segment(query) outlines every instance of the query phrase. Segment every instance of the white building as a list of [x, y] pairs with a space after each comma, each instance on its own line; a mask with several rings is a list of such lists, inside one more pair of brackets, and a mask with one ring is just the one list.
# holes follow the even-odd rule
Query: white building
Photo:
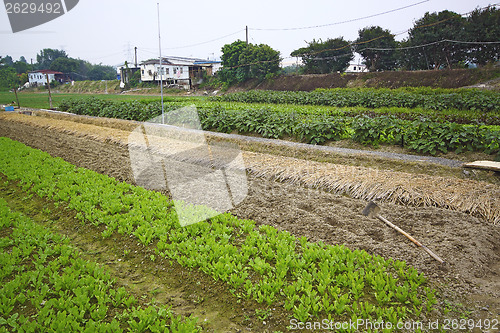
[[221, 68], [221, 61], [213, 61], [193, 58], [171, 57], [166, 57], [162, 59], [162, 70], [160, 70], [160, 66], [159, 59], [153, 59], [142, 62], [140, 66], [141, 70], [141, 81], [145, 82], [158, 81], [163, 80], [166, 85], [179, 85], [186, 89], [190, 89], [194, 85], [201, 84], [204, 72], [208, 75], [212, 75]]
[[61, 82], [61, 83], [65, 81], [64, 74], [60, 72], [51, 70], [40, 70], [36, 71], [33, 71], [28, 73], [28, 77], [30, 86], [43, 86], [47, 84], [47, 74], [50, 82], [56, 81]]
[[345, 72], [348, 73], [356, 73], [367, 72], [367, 70], [366, 65], [362, 64], [349, 64], [349, 65]]
[[135, 72], [141, 69], [139, 68], [141, 67], [136, 67], [127, 63], [123, 64], [116, 67], [117, 73], [117, 80], [121, 81], [120, 86], [124, 87], [126, 83], [129, 83], [130, 79]]

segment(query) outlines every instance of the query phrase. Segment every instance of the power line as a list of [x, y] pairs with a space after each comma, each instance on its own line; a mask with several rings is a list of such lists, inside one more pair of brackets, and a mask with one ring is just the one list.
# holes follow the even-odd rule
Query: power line
[[462, 44], [474, 44], [478, 45], [489, 44], [500, 44], [500, 41], [496, 42], [480, 42], [460, 41], [445, 39], [442, 40], [433, 42], [425, 44], [413, 46], [404, 47], [392, 48], [366, 48], [359, 51], [366, 50], [384, 51], [399, 50], [413, 49], [418, 48], [425, 47], [437, 44], [446, 42]]
[[[500, 42], [478, 42], [460, 41], [444, 39], [444, 40], [429, 43], [408, 47], [386, 48], [368, 48], [360, 49], [359, 51], [367, 50], [386, 51], [390, 51], [410, 49], [425, 47], [445, 42], [459, 43], [464, 44], [478, 44], [476, 45], [485, 44], [500, 44]], [[319, 57], [311, 58], [311, 60], [327, 60], [336, 59], [352, 55], [351, 53], [344, 53], [329, 57]], [[267, 60], [263, 61], [259, 61], [230, 67], [224, 67], [228, 69], [233, 69], [241, 67], [250, 66], [258, 64], [263, 63], [275, 62], [277, 60]], [[330, 50], [323, 50], [318, 52], [305, 54], [306, 55], [312, 55], [326, 51], [332, 51]], [[347, 48], [353, 45], [351, 44], [334, 50], [339, 50]], [[294, 57], [287, 57], [280, 59], [283, 60], [296, 58]]]
[[286, 31], [301, 30], [319, 28], [337, 25], [353, 22], [370, 18], [383, 15], [401, 10], [415, 6], [429, 1], [431, 0], [424, 0], [413, 4], [402, 7], [387, 11], [358, 18], [332, 23], [305, 27], [285, 28], [250, 28], [251, 30], [268, 31]]
[[[355, 45], [359, 45], [368, 43], [381, 38], [386, 38], [389, 36], [378, 36], [378, 37], [371, 39], [367, 41], [349, 43], [348, 45], [339, 48], [331, 49], [326, 49], [318, 51], [302, 54], [305, 55], [312, 55], [322, 53], [328, 51], [337, 51], [351, 47]], [[469, 42], [446, 40], [442, 40], [429, 43], [418, 46], [414, 46], [406, 47], [408, 49], [412, 49], [427, 46], [433, 45], [445, 41], [461, 43], [466, 43], [489, 44], [498, 43], [496, 42]], [[451, 17], [439, 21], [428, 24], [415, 27], [413, 29], [419, 29], [434, 26], [450, 20], [455, 17]], [[377, 50], [384, 51], [406, 49], [404, 48], [390, 48], [386, 49], [368, 48], [356, 51], [359, 52], [365, 50]], [[485, 7], [479, 8], [480, 10], [485, 9], [499, 5], [498, 2], [497, 4], [489, 5]], [[397, 35], [403, 34], [409, 32], [413, 28], [410, 28], [403, 32], [398, 33]], [[458, 15], [464, 16], [470, 14], [475, 11], [472, 11]]]
[[169, 50], [176, 49], [187, 48], [201, 45], [206, 44], [223, 39], [234, 35], [243, 32], [241, 31], [245, 31], [245, 29], [241, 29], [233, 33], [220, 37], [207, 41], [189, 45], [174, 47], [169, 47], [165, 49], [171, 49]]

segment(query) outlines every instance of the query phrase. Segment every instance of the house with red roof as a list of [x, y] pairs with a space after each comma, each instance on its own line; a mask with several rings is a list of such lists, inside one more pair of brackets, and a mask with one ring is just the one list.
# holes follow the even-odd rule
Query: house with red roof
[[47, 84], [47, 75], [50, 82], [56, 81], [60, 83], [68, 82], [70, 77], [61, 72], [60, 72], [47, 69], [34, 71], [28, 73], [29, 85], [32, 86], [43, 86]]

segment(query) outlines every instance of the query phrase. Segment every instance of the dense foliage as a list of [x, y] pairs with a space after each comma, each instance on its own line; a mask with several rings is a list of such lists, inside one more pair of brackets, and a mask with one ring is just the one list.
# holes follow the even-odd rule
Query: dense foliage
[[428, 12], [422, 17], [415, 20], [413, 27], [408, 31], [408, 37], [401, 42], [395, 41], [394, 36], [390, 31], [378, 26], [371, 26], [360, 29], [356, 40], [351, 42], [345, 41], [341, 37], [334, 40], [329, 38], [326, 42], [313, 40], [308, 46], [292, 51], [291, 56], [301, 57], [304, 64], [301, 68], [307, 73], [328, 73], [334, 71], [342, 71], [346, 69], [345, 61], [350, 62], [352, 53], [351, 48], [362, 55], [365, 64], [370, 71], [387, 70], [399, 68], [409, 70], [420, 70], [467, 67], [470, 63], [482, 66], [500, 60], [500, 9], [493, 6], [478, 8], [466, 16], [447, 10], [432, 13]]
[[[451, 42], [452, 40], [463, 41], [468, 41], [468, 37], [464, 28], [465, 24], [465, 19], [459, 14], [446, 10], [438, 13], [427, 13], [420, 19], [416, 21], [413, 28], [408, 31], [409, 37], [402, 45], [409, 48], [403, 51], [403, 57], [402, 61], [406, 68], [414, 70], [419, 69], [438, 69], [442, 67], [452, 68], [461, 61], [465, 61], [467, 58], [466, 48], [470, 46], [462, 44]], [[427, 45], [424, 47], [415, 47], [420, 45]]]
[[260, 80], [278, 73], [280, 70], [280, 53], [267, 45], [263, 44], [257, 45], [238, 40], [231, 44], [227, 44], [222, 47], [222, 54], [221, 58], [223, 67], [217, 74], [218, 78], [223, 82], [230, 84], [239, 82], [243, 82], [251, 78], [255, 78]]
[[[0, 57], [0, 89], [12, 88], [24, 84], [28, 79], [27, 73], [34, 70], [49, 69], [61, 72], [65, 74], [73, 80], [77, 81], [86, 80], [112, 80], [116, 79], [116, 71], [113, 67], [100, 64], [91, 64], [90, 62], [80, 59], [70, 58], [65, 51], [61, 50], [47, 48], [40, 51], [37, 55], [37, 62], [30, 65], [22, 55], [18, 61], [13, 61], [11, 56]], [[14, 74], [23, 75], [19, 78]], [[3, 75], [8, 72], [9, 76]]]
[[151, 332], [199, 332], [195, 318], [183, 319], [174, 315], [169, 308], [154, 306], [142, 307], [137, 305], [137, 300], [122, 287], [118, 288], [109, 273], [94, 262], [83, 259], [78, 250], [70, 245], [69, 240], [53, 233], [24, 216], [10, 210], [4, 200], [0, 198], [0, 233], [5, 236], [0, 238], [0, 332], [142, 332], [147, 329]]
[[333, 39], [328, 39], [325, 41], [319, 40], [315, 40], [308, 42], [308, 46], [297, 49], [291, 53], [291, 57], [300, 57], [304, 65], [304, 73], [317, 73], [322, 74], [345, 71], [349, 65], [349, 63], [354, 57], [350, 43], [341, 37]]
[[357, 40], [355, 41], [354, 46], [355, 51], [363, 57], [364, 63], [369, 71], [391, 70], [397, 68], [397, 55], [396, 51], [397, 43], [395, 39], [395, 36], [388, 31], [378, 26], [373, 26], [369, 27], [366, 27], [358, 31], [359, 36]]
[[0, 90], [8, 90], [19, 85], [20, 84], [19, 79], [14, 68], [3, 65], [0, 62]]
[[[116, 232], [137, 238], [142, 244], [155, 246], [156, 255], [174, 260], [183, 266], [199, 270], [227, 284], [237, 298], [246, 298], [272, 306], [281, 306], [301, 322], [314, 318], [326, 318], [337, 321], [375, 318], [395, 325], [408, 319], [417, 319], [432, 312], [437, 304], [435, 291], [426, 286], [427, 279], [404, 262], [384, 259], [361, 250], [352, 251], [341, 245], [332, 246], [321, 243], [310, 243], [305, 237], [297, 238], [284, 231], [279, 231], [272, 226], [263, 225], [257, 228], [254, 221], [238, 219], [230, 214], [223, 214], [206, 221], [184, 227], [179, 226], [173, 202], [161, 194], [123, 183], [89, 170], [78, 168], [64, 161], [6, 138], [0, 138], [0, 169], [10, 182], [14, 182], [29, 194], [41, 196], [76, 212], [76, 217], [84, 223], [107, 226], [101, 234], [106, 238]], [[185, 208], [194, 214], [203, 207], [185, 205]], [[78, 279], [72, 279], [67, 283], [78, 284]]]
[[481, 10], [479, 9], [474, 10], [467, 18], [466, 29], [468, 40], [475, 42], [486, 42], [489, 44], [473, 44], [473, 47], [469, 48], [469, 60], [480, 65], [485, 65], [489, 62], [495, 62], [500, 60], [500, 43], [497, 42], [500, 40], [500, 10], [493, 6]]
[[[306, 107], [301, 108], [279, 105], [255, 105], [209, 102], [193, 102], [197, 109], [202, 129], [230, 133], [236, 131], [243, 134], [255, 133], [267, 138], [294, 138], [295, 140], [314, 144], [321, 144], [331, 140], [349, 139], [366, 144], [377, 145], [381, 143], [400, 145], [422, 153], [430, 154], [445, 153], [449, 151], [482, 151], [492, 155], [499, 151], [500, 131], [483, 125], [463, 124], [450, 122], [446, 119], [468, 120], [457, 116], [443, 114], [433, 119], [431, 114], [427, 119], [420, 113], [388, 112], [384, 114], [359, 111], [343, 111], [339, 109], [317, 108]], [[63, 101], [60, 106], [62, 110], [78, 114], [144, 121], [151, 119], [161, 114], [161, 104], [156, 101], [111, 102], [93, 98], [71, 99]], [[172, 102], [164, 104], [166, 112], [177, 109], [186, 104]], [[246, 98], [260, 92], [255, 91], [248, 94], [244, 93], [233, 95]], [[273, 96], [273, 92], [263, 92], [265, 96]], [[303, 95], [303, 100], [307, 101], [307, 95]], [[276, 96], [286, 96], [282, 92]], [[385, 102], [381, 96], [380, 103]]]

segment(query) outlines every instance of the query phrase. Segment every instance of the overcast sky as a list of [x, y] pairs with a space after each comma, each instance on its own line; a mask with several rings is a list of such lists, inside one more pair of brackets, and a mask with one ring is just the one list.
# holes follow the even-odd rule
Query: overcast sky
[[[220, 58], [222, 45], [245, 39], [245, 26], [249, 26], [249, 42], [256, 44], [264, 43], [281, 52], [282, 58], [288, 58], [293, 50], [306, 46], [306, 42], [316, 39], [336, 38], [342, 36], [347, 40], [355, 40], [358, 35], [358, 30], [368, 26], [379, 25], [395, 34], [403, 32], [412, 27], [414, 22], [428, 12], [449, 10], [462, 14], [500, 1], [488, 0], [362, 0], [355, 1], [297, 0], [278, 1], [264, 0], [241, 1], [229, 0], [203, 1], [199, 0], [179, 1], [155, 0], [80, 0], [77, 6], [63, 16], [37, 27], [13, 34], [4, 8], [0, 10], [0, 56], [11, 55], [16, 62], [21, 55], [36, 62], [36, 54], [43, 48], [63, 49], [72, 57], [109, 65], [120, 65], [126, 60], [133, 62], [134, 47], [138, 48], [138, 61], [158, 57], [158, 20], [157, 3], [160, 3], [160, 16], [162, 55], [181, 56], [201, 58]], [[406, 38], [406, 33], [395, 36], [398, 41]], [[395, 11], [365, 19], [360, 18], [386, 12]], [[321, 26], [307, 29], [294, 29], [314, 26]], [[257, 29], [278, 29], [274, 30], [261, 30]], [[411, 6], [400, 10], [395, 9]]]

